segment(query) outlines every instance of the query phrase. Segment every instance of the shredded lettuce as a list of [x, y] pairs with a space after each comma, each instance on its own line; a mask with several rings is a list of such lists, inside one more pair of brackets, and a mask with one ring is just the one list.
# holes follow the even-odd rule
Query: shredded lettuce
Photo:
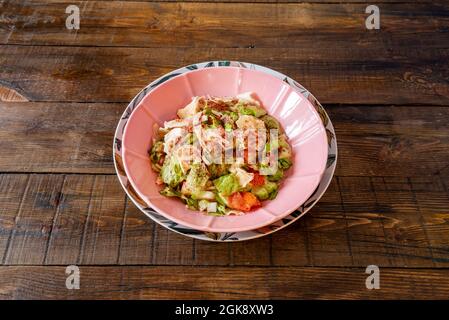
[[279, 185], [274, 182], [268, 181], [263, 185], [252, 188], [251, 192], [260, 200], [274, 199], [276, 196], [278, 191]]
[[275, 174], [271, 175], [268, 175], [267, 178], [269, 181], [273, 181], [275, 182], [279, 181], [283, 178], [284, 174], [283, 170], [279, 168], [278, 169]]
[[177, 158], [173, 156], [172, 156], [167, 159], [168, 158], [166, 158], [160, 172], [163, 182], [172, 187], [175, 187], [181, 182], [185, 179], [185, 176], [181, 165]]
[[214, 179], [229, 173], [228, 169], [229, 165], [223, 164], [217, 164], [213, 163], [208, 166], [208, 170], [210, 174], [212, 179]]
[[193, 164], [188, 174], [185, 182], [182, 187], [182, 194], [192, 194], [197, 191], [203, 190], [205, 187], [209, 179], [209, 175], [207, 170], [204, 164]]
[[233, 174], [229, 174], [220, 177], [214, 180], [213, 182], [215, 186], [219, 193], [225, 196], [228, 196], [235, 192], [239, 191], [240, 187], [238, 178]]
[[181, 197], [182, 195], [181, 193], [172, 188], [168, 186], [166, 186], [166, 187], [161, 190], [160, 189], [160, 194], [169, 197]]
[[292, 161], [289, 159], [287, 158], [283, 158], [285, 159], [280, 159], [278, 160], [278, 164], [281, 169], [285, 170], [289, 169], [292, 165]]
[[271, 129], [275, 129], [280, 130], [282, 129], [278, 121], [273, 117], [269, 115], [265, 115], [261, 117], [261, 120], [264, 121], [265, 124], [268, 130]]
[[239, 114], [244, 115], [249, 115], [254, 116], [259, 118], [260, 117], [266, 114], [266, 110], [259, 106], [240, 102], [235, 107]]
[[[243, 192], [256, 200], [266, 200], [275, 198], [285, 171], [292, 166], [293, 160], [292, 149], [279, 122], [267, 113], [253, 93], [244, 93], [232, 98], [220, 98], [194, 97], [191, 103], [177, 112], [179, 118], [167, 122], [149, 151], [150, 162], [153, 170], [159, 173], [157, 184], [164, 184], [160, 194], [169, 197], [176, 197], [183, 201], [188, 209], [203, 211], [205, 214], [219, 216], [242, 213], [230, 208], [238, 206], [239, 199], [235, 198], [237, 192]], [[270, 129], [278, 129], [280, 134], [276, 142], [272, 139], [265, 144], [265, 148], [258, 148], [258, 152], [268, 153], [274, 150], [278, 151], [277, 170], [269, 171], [263, 171], [269, 166], [265, 160], [261, 163], [249, 163], [248, 158], [240, 158], [241, 163], [233, 164], [218, 164], [210, 157], [211, 153], [210, 149], [216, 148], [217, 142], [228, 151], [233, 151], [224, 137], [227, 132], [231, 132], [235, 129], [241, 129], [245, 131], [254, 129], [263, 130], [268, 134]], [[191, 162], [189, 150], [193, 150], [198, 142], [201, 147], [206, 146], [201, 153], [201, 163]], [[216, 128], [217, 135], [204, 135], [200, 133], [202, 129]], [[234, 138], [237, 142], [246, 149], [249, 140]], [[256, 174], [267, 176], [262, 181]], [[252, 202], [246, 199], [245, 203]]]
[[162, 141], [158, 141], [153, 144], [153, 145], [150, 151], [150, 158], [152, 167], [156, 172], [160, 172], [163, 163], [165, 159], [164, 146], [163, 142]]

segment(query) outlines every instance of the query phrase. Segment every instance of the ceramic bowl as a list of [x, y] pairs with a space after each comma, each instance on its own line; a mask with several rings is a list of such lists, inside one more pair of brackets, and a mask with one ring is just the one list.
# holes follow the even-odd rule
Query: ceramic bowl
[[[123, 162], [127, 177], [133, 188], [143, 201], [167, 219], [194, 229], [209, 232], [239, 232], [263, 227], [287, 216], [303, 204], [317, 188], [325, 169], [328, 153], [326, 131], [318, 113], [308, 99], [285, 82], [267, 73], [238, 67], [212, 67], [192, 71], [173, 76], [146, 94], [133, 111], [126, 124], [122, 138]], [[154, 131], [154, 124], [163, 125], [164, 121], [173, 120], [176, 116], [176, 111], [190, 102], [192, 97], [205, 95], [216, 96], [232, 96], [249, 91], [255, 92], [269, 114], [277, 118], [285, 130], [293, 149], [294, 159], [292, 167], [283, 181], [276, 199], [264, 202], [260, 209], [238, 216], [215, 217], [187, 209], [179, 199], [167, 198], [159, 194], [160, 187], [155, 184], [157, 175], [151, 168], [148, 155]]]

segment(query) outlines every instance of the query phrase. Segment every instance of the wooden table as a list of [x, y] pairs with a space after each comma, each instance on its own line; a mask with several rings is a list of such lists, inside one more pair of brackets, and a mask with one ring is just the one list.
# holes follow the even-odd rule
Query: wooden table
[[[449, 298], [449, 5], [447, 1], [378, 1], [366, 3], [333, 0], [303, 2], [262, 0], [258, 3], [115, 1], [3, 1], [0, 5], [0, 295], [4, 299], [31, 298], [127, 298], [243, 298], [348, 298], [352, 299], [427, 298]], [[327, 193], [311, 212], [290, 227], [266, 237], [242, 243], [211, 243], [190, 239], [165, 230], [144, 216], [126, 197], [115, 175], [112, 159], [112, 139], [115, 126], [126, 105], [140, 89], [156, 78], [173, 69], [196, 62], [221, 59], [247, 61], [271, 67], [289, 75], [311, 90], [325, 106], [335, 126], [339, 147], [339, 159], [335, 177]], [[381, 30], [367, 30], [365, 26], [367, 4], [377, 4], [381, 12]], [[66, 265], [78, 265], [81, 273], [81, 290], [66, 290]], [[79, 5], [81, 13], [81, 29], [67, 30], [65, 8], [71, 4]], [[380, 290], [369, 290], [365, 288], [366, 267], [372, 264], [380, 267]]]

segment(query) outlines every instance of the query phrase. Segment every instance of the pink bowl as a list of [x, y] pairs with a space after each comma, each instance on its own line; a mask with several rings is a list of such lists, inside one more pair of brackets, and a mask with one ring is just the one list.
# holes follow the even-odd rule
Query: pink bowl
[[[180, 224], [199, 230], [213, 232], [237, 232], [256, 229], [270, 224], [288, 215], [302, 205], [317, 188], [325, 168], [327, 156], [327, 140], [324, 127], [317, 112], [307, 99], [284, 82], [275, 77], [259, 71], [235, 67], [216, 67], [196, 70], [171, 78], [147, 94], [132, 113], [125, 128], [122, 144], [125, 171], [133, 187], [142, 199], [151, 207], [165, 217]], [[260, 209], [240, 216], [214, 217], [186, 209], [184, 204], [178, 199], [167, 198], [159, 194], [160, 187], [155, 184], [157, 175], [151, 168], [148, 154], [151, 144], [155, 123], [162, 126], [164, 122], [175, 118], [177, 110], [190, 102], [192, 97], [204, 95], [217, 96], [232, 96], [249, 91], [255, 92], [269, 113], [278, 119], [284, 128], [292, 146], [294, 154], [294, 163], [281, 185], [277, 198], [271, 201], [265, 201]]]

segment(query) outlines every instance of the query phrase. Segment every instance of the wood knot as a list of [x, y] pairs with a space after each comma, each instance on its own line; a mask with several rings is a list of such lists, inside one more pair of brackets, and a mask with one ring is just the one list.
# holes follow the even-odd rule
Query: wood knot
[[0, 85], [0, 101], [5, 102], [25, 102], [29, 101], [28, 99], [19, 93], [17, 91], [7, 87]]

